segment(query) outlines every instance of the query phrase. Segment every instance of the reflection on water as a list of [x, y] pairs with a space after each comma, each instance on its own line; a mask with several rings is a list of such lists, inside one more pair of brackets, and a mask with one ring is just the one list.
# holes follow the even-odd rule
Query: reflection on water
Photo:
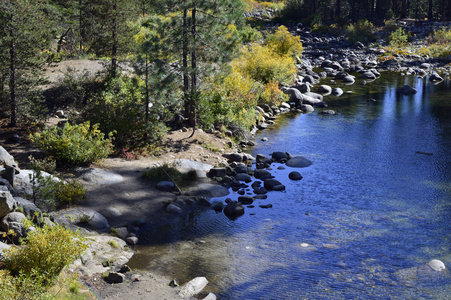
[[[330, 108], [338, 113], [333, 116], [323, 116], [315, 113], [308, 115], [287, 115], [280, 118], [275, 126], [258, 137], [267, 136], [270, 141], [261, 143], [251, 151], [268, 155], [274, 151], [286, 151], [292, 154], [302, 154], [314, 162], [312, 166], [300, 170], [305, 179], [299, 182], [290, 181], [287, 176], [291, 169], [279, 170], [276, 163], [271, 172], [287, 186], [286, 192], [270, 192], [267, 200], [256, 200], [256, 208], [247, 208], [245, 215], [234, 221], [212, 211], [195, 212], [176, 224], [162, 228], [149, 228], [140, 239], [145, 242], [131, 262], [132, 266], [145, 268], [171, 276], [183, 282], [197, 276], [206, 276], [210, 282], [208, 288], [222, 299], [445, 299], [451, 294], [451, 284], [435, 285], [400, 276], [405, 270], [438, 258], [451, 268], [451, 167], [451, 100], [448, 96], [449, 81], [433, 86], [426, 78], [404, 77], [393, 74], [383, 74], [383, 78], [365, 85], [356, 85], [345, 87], [354, 91], [337, 98], [331, 96], [327, 99]], [[396, 94], [396, 88], [408, 83], [419, 91], [415, 96], [401, 96]], [[260, 209], [258, 204], [273, 203], [273, 209]], [[433, 155], [417, 154], [419, 150]]]

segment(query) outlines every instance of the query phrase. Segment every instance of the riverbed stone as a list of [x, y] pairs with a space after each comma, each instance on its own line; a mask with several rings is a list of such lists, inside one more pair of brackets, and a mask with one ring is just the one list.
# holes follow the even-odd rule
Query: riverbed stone
[[299, 180], [303, 179], [303, 177], [300, 173], [296, 171], [293, 171], [289, 173], [289, 178], [292, 180]]
[[430, 75], [429, 80], [433, 82], [439, 81], [443, 81], [444, 80], [438, 73], [434, 72]]
[[275, 151], [277, 152], [273, 152], [272, 155], [271, 154], [273, 160], [278, 162], [283, 161], [288, 159], [289, 157], [288, 153], [279, 151]]
[[342, 80], [343, 82], [347, 84], [351, 84], [355, 83], [355, 80], [353, 76], [352, 75], [349, 75], [345, 76]]
[[287, 161], [286, 165], [290, 167], [298, 168], [302, 168], [309, 167], [311, 164], [312, 166], [312, 161], [311, 161], [306, 158], [302, 156], [295, 156], [293, 157]]
[[447, 282], [451, 279], [449, 270], [443, 262], [439, 260], [433, 259], [426, 264], [422, 265], [417, 268], [417, 276], [419, 280], [437, 282], [446, 280]]
[[0, 191], [0, 218], [1, 218], [14, 211], [17, 207], [17, 203], [14, 199], [9, 191]]
[[166, 211], [169, 213], [175, 214], [179, 214], [182, 213], [182, 209], [178, 206], [172, 203], [166, 206]]
[[300, 108], [304, 113], [308, 114], [314, 112], [315, 110], [313, 106], [308, 104], [302, 104], [300, 107]]
[[373, 80], [377, 78], [377, 77], [374, 73], [369, 70], [368, 70], [364, 72], [363, 72], [360, 77], [360, 78], [365, 79]]
[[19, 205], [23, 208], [23, 211], [25, 215], [30, 216], [34, 216], [35, 214], [39, 214], [39, 216], [42, 212], [34, 203], [28, 200], [21, 197], [14, 197], [14, 199], [17, 203]]
[[321, 111], [321, 114], [326, 115], [335, 115], [335, 111], [333, 110], [328, 109], [330, 110], [325, 110]]
[[398, 89], [397, 88], [397, 92], [403, 95], [412, 95], [417, 93], [417, 90], [414, 88], [408, 85], [404, 85], [404, 86]]
[[238, 198], [238, 202], [240, 202], [244, 205], [252, 204], [254, 202], [254, 198], [250, 196], [239, 196]]
[[198, 294], [205, 288], [208, 283], [208, 280], [204, 277], [197, 277], [182, 286], [179, 293], [179, 296], [184, 299], [191, 297], [192, 297]]
[[252, 181], [252, 177], [250, 175], [242, 173], [240, 173], [235, 176], [235, 179], [239, 181], [243, 181], [247, 183], [251, 182]]
[[124, 282], [125, 278], [125, 275], [121, 273], [117, 272], [109, 272], [108, 276], [105, 279], [106, 282], [112, 284], [116, 284]]
[[264, 187], [268, 190], [275, 190], [273, 189], [277, 186], [281, 186], [282, 184], [281, 182], [275, 179], [269, 178], [271, 179], [268, 179], [264, 180]]
[[65, 225], [72, 229], [76, 229], [81, 226], [90, 229], [101, 232], [109, 232], [110, 230], [109, 222], [103, 215], [96, 211], [88, 208], [70, 208], [57, 211], [51, 213], [54, 217], [56, 223]]
[[229, 201], [225, 207], [224, 209], [224, 213], [227, 217], [231, 218], [235, 218], [244, 214], [244, 211], [245, 209], [242, 203], [237, 201]]
[[95, 184], [108, 185], [115, 184], [119, 183], [123, 181], [123, 177], [121, 175], [105, 170], [97, 168], [78, 168], [74, 171], [76, 171], [79, 178], [84, 180], [87, 182]]
[[328, 85], [320, 85], [318, 88], [318, 92], [324, 94], [328, 94], [332, 93], [332, 88]]
[[157, 188], [162, 191], [170, 192], [175, 190], [175, 184], [173, 182], [169, 181], [161, 181], [157, 183]]

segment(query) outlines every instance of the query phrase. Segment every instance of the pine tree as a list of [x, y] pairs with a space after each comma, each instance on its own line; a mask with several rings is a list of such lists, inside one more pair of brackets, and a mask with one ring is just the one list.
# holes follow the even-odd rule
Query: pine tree
[[48, 20], [44, 12], [45, 2], [37, 0], [0, 0], [0, 69], [2, 73], [2, 86], [1, 90], [6, 92], [10, 110], [10, 121], [12, 126], [16, 126], [18, 117], [18, 108], [27, 101], [36, 96], [37, 86], [42, 78], [41, 68], [44, 62], [41, 52], [47, 48], [50, 39], [46, 25]]

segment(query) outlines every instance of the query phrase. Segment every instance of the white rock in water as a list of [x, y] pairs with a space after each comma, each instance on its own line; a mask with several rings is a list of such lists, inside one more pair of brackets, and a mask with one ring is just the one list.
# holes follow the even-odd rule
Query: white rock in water
[[301, 245], [300, 246], [305, 248], [309, 246], [309, 244], [307, 243], [301, 243]]
[[445, 264], [442, 261], [434, 259], [428, 263], [428, 266], [432, 268], [433, 270], [437, 272], [441, 272], [445, 270], [446, 268]]
[[186, 298], [191, 297], [201, 292], [205, 287], [208, 283], [208, 280], [204, 277], [196, 277], [184, 285], [182, 287], [179, 293], [180, 296], [185, 299]]

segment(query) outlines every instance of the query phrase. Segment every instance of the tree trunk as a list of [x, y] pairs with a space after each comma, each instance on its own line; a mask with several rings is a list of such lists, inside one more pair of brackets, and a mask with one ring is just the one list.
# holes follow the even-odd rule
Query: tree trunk
[[183, 81], [184, 103], [184, 117], [189, 119], [190, 111], [189, 83], [188, 68], [188, 35], [187, 26], [188, 28], [187, 20], [188, 10], [185, 6], [183, 14], [183, 34], [182, 32], [183, 38], [182, 52], [183, 76]]
[[[145, 103], [146, 107], [145, 112], [145, 122], [146, 126], [148, 125], [149, 117], [149, 85], [148, 81], [149, 77], [149, 70], [148, 55], [146, 51], [145, 58], [145, 96], [146, 98]], [[147, 139], [147, 129], [145, 135]]]
[[11, 24], [10, 31], [10, 42], [9, 46], [10, 62], [10, 67], [9, 65], [10, 71], [9, 86], [10, 92], [10, 101], [11, 117], [10, 115], [11, 126], [16, 127], [17, 123], [16, 90], [16, 53], [15, 36], [14, 21], [14, 17], [15, 16], [11, 15], [10, 20]]
[[117, 38], [117, 4], [116, 0], [115, 0], [113, 4], [113, 14], [112, 41], [113, 41], [112, 48], [112, 57], [111, 74], [113, 78], [116, 77], [117, 73], [117, 43], [118, 45]]
[[194, 134], [196, 129], [196, 112], [197, 90], [197, 55], [196, 50], [197, 52], [196, 45], [196, 2], [194, 2], [192, 12], [192, 35], [193, 43], [191, 53], [191, 86], [190, 109], [190, 113], [189, 120], [190, 124], [193, 128], [193, 133], [192, 131], [191, 138]]
[[406, 18], [407, 16], [407, 6], [408, 6], [407, 4], [408, 0], [402, 0], [401, 7], [401, 18]]
[[428, 9], [428, 20], [432, 20], [433, 18], [433, 0], [429, 0]]
[[342, 18], [341, 17], [341, 0], [337, 0], [336, 3], [335, 18], [336, 19]]
[[83, 33], [83, 27], [82, 10], [82, 0], [79, 0], [79, 48], [80, 54], [83, 50], [83, 37], [82, 39]]

